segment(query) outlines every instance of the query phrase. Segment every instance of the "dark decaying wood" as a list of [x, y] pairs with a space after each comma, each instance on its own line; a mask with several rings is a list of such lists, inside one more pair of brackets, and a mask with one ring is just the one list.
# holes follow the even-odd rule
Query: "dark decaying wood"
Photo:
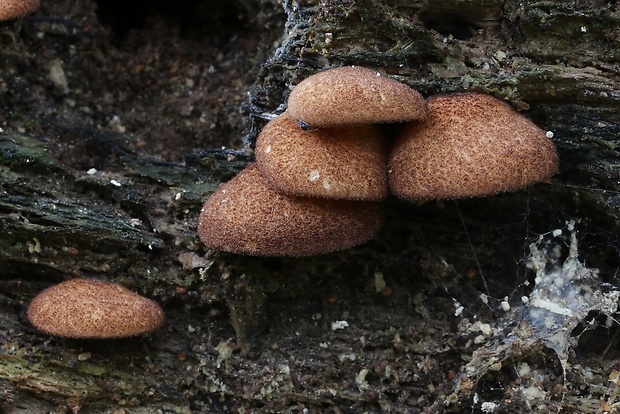
[[[567, 221], [576, 219], [581, 261], [600, 270], [596, 286], [608, 293], [618, 288], [619, 250], [620, 6], [606, 1], [400, 1], [396, 0], [246, 1], [210, 10], [189, 1], [182, 3], [183, 14], [165, 17], [171, 10], [145, 10], [147, 23], [116, 33], [99, 21], [106, 6], [83, 0], [46, 2], [35, 16], [0, 27], [0, 412], [180, 412], [443, 412], [614, 412], [617, 399], [619, 349], [616, 324], [594, 311], [574, 333], [567, 364], [527, 324], [523, 301], [536, 281], [527, 267], [528, 245], [544, 235], [568, 253]], [[208, 250], [200, 243], [195, 230], [202, 201], [252, 160], [251, 146], [266, 120], [283, 111], [290, 88], [311, 73], [342, 64], [368, 66], [414, 87], [425, 95], [473, 90], [503, 97], [553, 136], [561, 157], [560, 171], [553, 181], [513, 193], [478, 199], [413, 204], [393, 199], [386, 201], [386, 228], [371, 242], [347, 251], [309, 258], [262, 258], [237, 256]], [[27, 303], [45, 287], [74, 276], [114, 280], [161, 303], [167, 316], [166, 326], [148, 337], [113, 341], [81, 341], [52, 338], [36, 331], [26, 320]], [[204, 28], [230, 18], [214, 32]], [[553, 239], [554, 229], [565, 230]]]

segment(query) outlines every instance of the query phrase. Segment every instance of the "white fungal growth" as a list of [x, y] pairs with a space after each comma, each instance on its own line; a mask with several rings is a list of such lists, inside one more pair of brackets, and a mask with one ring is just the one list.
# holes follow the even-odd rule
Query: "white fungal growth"
[[498, 404], [494, 402], [483, 402], [480, 408], [483, 413], [492, 413], [496, 412], [497, 409], [500, 408], [499, 404]]
[[[548, 236], [564, 236], [564, 232], [558, 230], [541, 235], [536, 242], [529, 246], [530, 254], [526, 265], [535, 272], [534, 285], [530, 294], [521, 298], [521, 306], [510, 307], [505, 297], [506, 306], [502, 305], [502, 309], [509, 309], [497, 327], [489, 324], [490, 330], [479, 321], [469, 325], [469, 332], [473, 333], [477, 323], [482, 334], [475, 337], [472, 342], [481, 346], [472, 354], [470, 360], [461, 370], [454, 392], [448, 397], [448, 401], [458, 401], [472, 395], [472, 384], [476, 384], [488, 372], [495, 371], [506, 361], [514, 359], [530, 350], [536, 349], [541, 343], [555, 352], [562, 366], [566, 384], [569, 350], [577, 341], [570, 336], [577, 326], [587, 318], [590, 312], [602, 313], [612, 320], [612, 316], [618, 312], [620, 293], [609, 285], [603, 290], [604, 283], [598, 278], [598, 269], [589, 269], [579, 261], [577, 236], [574, 221], [568, 221], [565, 228], [571, 238], [567, 257], [559, 245], [549, 244]], [[549, 398], [546, 390], [538, 387], [544, 382], [544, 374], [534, 375], [530, 367], [523, 364], [518, 369], [522, 386], [519, 391], [534, 407], [535, 401], [543, 401]], [[479, 403], [478, 396], [473, 394], [474, 407]], [[488, 405], [486, 409], [493, 413], [494, 406]]]
[[331, 327], [332, 331], [335, 331], [344, 329], [348, 327], [349, 325], [347, 321], [345, 320], [342, 320], [338, 321], [332, 322]]
[[543, 236], [539, 238], [537, 242], [530, 245], [530, 256], [528, 262], [528, 267], [536, 272], [535, 286], [529, 297], [529, 303], [526, 309], [525, 316], [536, 335], [550, 348], [554, 350], [562, 361], [566, 363], [567, 351], [570, 346], [570, 336], [575, 327], [592, 311], [598, 311], [607, 315], [612, 315], [618, 311], [618, 300], [620, 296], [620, 291], [602, 292], [598, 275], [598, 269], [589, 269], [578, 259], [578, 244], [573, 221], [566, 224], [570, 232], [570, 244], [569, 253], [564, 262], [560, 264], [561, 254], [559, 246], [547, 247], [542, 247]]
[[455, 308], [455, 312], [454, 316], [461, 316], [462, 312], [463, 312], [464, 308], [462, 304], [455, 300], [453, 300], [454, 302], [453, 304]]
[[320, 178], [320, 174], [318, 170], [312, 170], [309, 174], [309, 179], [312, 183]]

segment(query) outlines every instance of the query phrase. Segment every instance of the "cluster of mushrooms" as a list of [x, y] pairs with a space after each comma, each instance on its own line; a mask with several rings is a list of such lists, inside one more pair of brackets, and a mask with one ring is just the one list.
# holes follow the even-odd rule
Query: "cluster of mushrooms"
[[[286, 111], [272, 120], [263, 128], [256, 142], [256, 161], [219, 189], [205, 202], [199, 220], [198, 233], [204, 244], [211, 248], [234, 253], [263, 256], [307, 256], [345, 249], [370, 240], [381, 228], [383, 221], [383, 200], [391, 194], [404, 199], [421, 201], [482, 196], [519, 189], [550, 178], [557, 172], [559, 159], [555, 146], [546, 133], [503, 101], [487, 94], [471, 93], [436, 96], [425, 100], [418, 92], [406, 85], [367, 68], [351, 66], [327, 70], [306, 78], [291, 91]], [[399, 123], [400, 129], [394, 138], [380, 124]]]
[[[480, 196], [518, 189], [551, 178], [559, 168], [556, 148], [544, 132], [501, 100], [488, 95], [473, 93], [438, 96], [426, 100], [412, 88], [369, 69], [351, 66], [328, 70], [309, 77], [296, 86], [290, 94], [287, 111], [270, 121], [261, 131], [256, 144], [256, 161], [219, 189], [205, 202], [199, 218], [198, 234], [209, 248], [241, 254], [264, 256], [306, 256], [341, 250], [366, 242], [378, 233], [383, 223], [383, 200], [391, 194], [409, 200], [445, 199]], [[164, 314], [158, 304], [112, 282], [72, 279], [46, 289], [32, 301], [27, 316], [35, 327], [49, 334], [72, 338], [116, 338], [143, 334], [164, 325]], [[401, 128], [395, 137], [389, 136], [379, 124], [398, 123]]]

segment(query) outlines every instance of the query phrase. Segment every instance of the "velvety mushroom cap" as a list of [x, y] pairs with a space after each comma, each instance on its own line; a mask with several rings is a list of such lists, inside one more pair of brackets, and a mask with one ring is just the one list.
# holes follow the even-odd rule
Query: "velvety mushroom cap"
[[372, 70], [356, 66], [349, 66], [332, 69], [312, 75], [301, 82], [292, 90], [288, 100], [288, 112], [296, 122], [305, 124], [313, 128], [360, 124], [410, 121], [424, 119], [426, 115], [426, 106], [424, 98], [416, 91], [408, 86]]
[[519, 189], [538, 182], [548, 180], [557, 172], [559, 160], [556, 148], [541, 129], [517, 112], [505, 102], [489, 95], [469, 93], [467, 94], [438, 96], [428, 99], [429, 117], [425, 122], [407, 125], [395, 142], [389, 161], [389, 177], [391, 191], [400, 198], [419, 200], [472, 197]]
[[40, 293], [31, 303], [28, 310], [28, 317], [30, 321], [37, 329], [52, 335], [71, 338], [116, 338], [133, 336], [143, 334], [154, 330], [164, 324], [164, 314], [159, 305], [153, 301], [137, 294], [116, 283], [82, 279], [72, 279], [51, 287]]
[[387, 158], [391, 144], [377, 126], [371, 125], [325, 128], [308, 131], [302, 129], [287, 113], [283, 113], [265, 126], [257, 139], [255, 152], [258, 166], [263, 174], [276, 189], [289, 195], [313, 196], [337, 199], [362, 200], [381, 200], [388, 196], [387, 169]]
[[380, 230], [383, 219], [383, 208], [381, 203], [370, 202], [297, 197], [285, 195], [273, 189], [255, 164], [252, 164], [227, 183], [220, 187], [204, 204], [199, 220], [198, 232], [202, 241], [211, 248], [241, 254], [265, 256], [305, 256], [325, 253], [345, 249], [362, 243], [372, 238]]
[[0, 3], [0, 21], [4, 21], [16, 19], [22, 17], [35, 11], [39, 8], [40, 0], [2, 0]]

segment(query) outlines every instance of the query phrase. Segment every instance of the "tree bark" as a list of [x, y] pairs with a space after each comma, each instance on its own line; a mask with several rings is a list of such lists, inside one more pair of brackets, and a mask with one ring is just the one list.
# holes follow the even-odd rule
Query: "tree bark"
[[[271, 412], [482, 412], [562, 411], [591, 413], [617, 410], [618, 327], [596, 309], [581, 324], [565, 322], [564, 329], [575, 328], [566, 356], [557, 353], [529, 317], [527, 299], [538, 282], [527, 265], [532, 242], [568, 257], [568, 220], [576, 221], [581, 261], [600, 275], [586, 287], [606, 294], [619, 289], [619, 231], [620, 43], [620, 7], [613, 2], [489, 1], [323, 1], [239, 2], [233, 10], [246, 16], [243, 24], [231, 31], [230, 39], [257, 32], [251, 51], [232, 40], [223, 47], [215, 33], [176, 35], [176, 28], [134, 29], [150, 48], [133, 61], [128, 38], [115, 44], [112, 33], [100, 24], [92, 2], [68, 0], [45, 6], [38, 14], [0, 30], [0, 105], [0, 278], [0, 412]], [[195, 229], [202, 202], [217, 188], [253, 160], [250, 148], [264, 123], [285, 109], [290, 88], [312, 73], [338, 65], [365, 65], [414, 87], [426, 96], [463, 91], [485, 92], [507, 100], [546, 131], [551, 131], [561, 157], [560, 171], [553, 181], [513, 193], [478, 199], [413, 204], [393, 199], [386, 201], [386, 226], [374, 241], [350, 250], [311, 258], [256, 258], [211, 251], [201, 244]], [[82, 341], [51, 338], [30, 327], [25, 314], [30, 300], [45, 287], [73, 276], [114, 280], [158, 301], [166, 311], [167, 326], [147, 337], [113, 341]], [[214, 49], [212, 62], [194, 61], [195, 39]], [[237, 87], [209, 84], [208, 74]], [[243, 136], [246, 149], [213, 149], [238, 144]], [[253, 63], [234, 56], [253, 52]], [[218, 109], [200, 113], [199, 104]], [[185, 55], [176, 55], [175, 48], [187, 47]], [[128, 123], [122, 129], [113, 116]]]

